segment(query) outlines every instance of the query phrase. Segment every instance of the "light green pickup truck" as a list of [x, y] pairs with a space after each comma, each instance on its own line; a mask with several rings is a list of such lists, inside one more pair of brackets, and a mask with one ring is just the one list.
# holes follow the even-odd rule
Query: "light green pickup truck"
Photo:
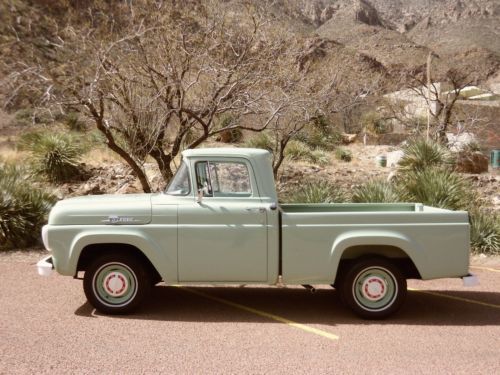
[[457, 212], [415, 204], [278, 204], [271, 165], [271, 155], [266, 150], [235, 148], [184, 150], [182, 164], [165, 192], [154, 194], [88, 196], [59, 201], [51, 211], [48, 224], [42, 230], [43, 243], [52, 254], [37, 263], [40, 274], [49, 274], [54, 267], [58, 273], [78, 278], [84, 270], [83, 285], [87, 299], [96, 309], [109, 314], [130, 312], [137, 307], [155, 284], [163, 280], [167, 284], [297, 284], [312, 289], [311, 284], [328, 284], [339, 290], [343, 301], [360, 317], [372, 319], [385, 318], [396, 311], [404, 302], [407, 278], [427, 279], [461, 277], [469, 281], [474, 277], [468, 273], [469, 259], [469, 224], [467, 212]]

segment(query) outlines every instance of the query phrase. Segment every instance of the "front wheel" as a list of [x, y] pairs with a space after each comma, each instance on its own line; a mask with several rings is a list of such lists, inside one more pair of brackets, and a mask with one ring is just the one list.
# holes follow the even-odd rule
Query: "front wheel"
[[341, 289], [342, 298], [355, 314], [365, 319], [384, 319], [397, 311], [401, 306], [404, 301], [407, 290], [406, 280], [397, 267], [388, 260], [381, 258], [368, 258], [360, 260], [356, 263], [346, 272], [345, 276], [342, 280]]
[[121, 314], [128, 313], [136, 309], [149, 292], [152, 284], [146, 268], [142, 262], [131, 254], [109, 253], [101, 256], [93, 261], [85, 272], [83, 284], [85, 294], [89, 302], [98, 310], [107, 314]]

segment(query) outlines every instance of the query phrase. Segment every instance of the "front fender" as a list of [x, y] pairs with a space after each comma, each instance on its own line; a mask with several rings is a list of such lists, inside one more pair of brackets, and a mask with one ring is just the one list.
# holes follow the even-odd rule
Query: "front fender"
[[165, 281], [175, 282], [177, 280], [176, 259], [170, 259], [166, 252], [162, 250], [161, 246], [150, 238], [145, 236], [141, 231], [128, 228], [125, 234], [119, 227], [113, 230], [107, 227], [105, 232], [98, 229], [84, 231], [75, 236], [71, 244], [66, 265], [59, 264], [58, 267], [60, 273], [71, 275], [75, 275], [79, 258], [84, 248], [89, 245], [104, 244], [110, 244], [110, 243], [131, 245], [139, 249], [150, 261]]
[[[332, 246], [330, 256], [333, 265], [338, 265], [346, 250], [355, 246], [366, 246], [375, 245], [390, 246], [398, 248], [404, 252], [413, 262], [420, 273], [423, 271], [426, 260], [425, 253], [418, 243], [401, 233], [393, 231], [370, 231], [363, 230], [359, 231], [351, 231], [344, 233], [337, 237]], [[335, 280], [336, 274], [338, 269], [337, 267], [334, 275], [331, 280]]]

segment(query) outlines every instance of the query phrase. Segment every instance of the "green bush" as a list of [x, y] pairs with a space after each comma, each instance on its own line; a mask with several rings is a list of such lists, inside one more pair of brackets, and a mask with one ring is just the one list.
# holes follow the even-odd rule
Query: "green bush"
[[296, 190], [287, 193], [284, 198], [284, 202], [289, 203], [341, 203], [346, 201], [346, 194], [339, 188], [325, 181], [321, 181], [319, 182], [309, 182], [302, 186]]
[[335, 158], [338, 160], [346, 162], [350, 162], [352, 159], [352, 153], [348, 150], [340, 147], [335, 150]]
[[386, 181], [382, 180], [372, 180], [355, 189], [353, 193], [352, 201], [356, 203], [392, 203], [401, 201], [399, 191], [392, 184]]
[[406, 172], [398, 181], [398, 185], [402, 194], [404, 199], [411, 202], [419, 202], [426, 205], [455, 210], [467, 209], [474, 206], [473, 205], [476, 200], [471, 184], [457, 173], [450, 170], [438, 168], [426, 168], [428, 169]]
[[500, 254], [500, 216], [497, 214], [489, 214], [481, 212], [473, 212], [470, 217], [471, 221], [471, 248], [476, 252], [494, 255]]
[[435, 142], [422, 139], [418, 139], [411, 142], [403, 149], [404, 154], [399, 163], [400, 170], [405, 171], [419, 171], [430, 167], [443, 166], [451, 166], [451, 158], [448, 150], [441, 145]]
[[22, 147], [30, 151], [32, 156], [31, 158], [34, 172], [45, 177], [52, 182], [64, 182], [72, 179], [80, 175], [80, 170], [79, 163], [81, 155], [84, 153], [85, 149], [84, 145], [78, 142], [70, 135], [62, 133], [29, 133], [22, 138], [20, 143]]
[[26, 174], [22, 169], [9, 165], [3, 165], [0, 169], [0, 248], [10, 248], [14, 247], [19, 248], [36, 244], [40, 236], [40, 230], [50, 207], [56, 199], [51, 195], [33, 186], [31, 182], [27, 180]]
[[264, 149], [269, 151], [272, 152], [274, 151], [274, 143], [270, 136], [266, 133], [265, 132], [261, 132], [256, 136], [246, 141], [245, 144], [246, 147]]

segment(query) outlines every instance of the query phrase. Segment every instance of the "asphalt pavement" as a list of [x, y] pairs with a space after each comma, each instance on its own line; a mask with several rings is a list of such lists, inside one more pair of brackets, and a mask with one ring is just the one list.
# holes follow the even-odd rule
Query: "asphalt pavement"
[[262, 286], [230, 287], [211, 286], [193, 287], [158, 285], [140, 311], [128, 316], [107, 316], [97, 313], [86, 301], [80, 281], [54, 274], [46, 278], [36, 275], [35, 263], [43, 253], [0, 253], [0, 374], [30, 373], [43, 374], [134, 374], [138, 373], [169, 374], [395, 374], [500, 374], [500, 262], [492, 266], [475, 266], [470, 270], [480, 277], [480, 286], [465, 288], [459, 279], [409, 281], [410, 292], [402, 310], [390, 319], [383, 321], [367, 321], [358, 319], [342, 305], [335, 290], [329, 287], [321, 287], [313, 294], [300, 287], [279, 288]]

